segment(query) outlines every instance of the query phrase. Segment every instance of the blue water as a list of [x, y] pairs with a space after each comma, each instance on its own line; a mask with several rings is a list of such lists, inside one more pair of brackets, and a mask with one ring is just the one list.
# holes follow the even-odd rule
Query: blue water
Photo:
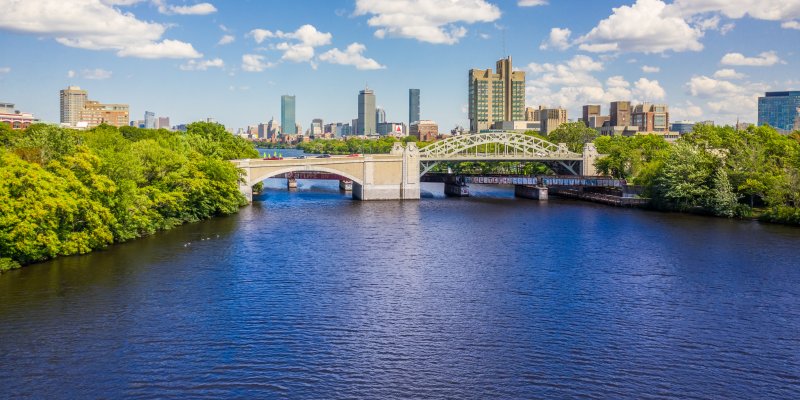
[[286, 192], [284, 180], [267, 180], [267, 190], [237, 215], [189, 225], [90, 255], [60, 259], [0, 275], [0, 397], [17, 398], [477, 398], [693, 398], [800, 399], [800, 263], [797, 259], [800, 230], [772, 225], [620, 209], [553, 199], [546, 203], [513, 198], [512, 188], [474, 185], [471, 199], [444, 199], [441, 185], [425, 184], [423, 200], [404, 202], [355, 202], [339, 191], [335, 182], [301, 181], [298, 191]]

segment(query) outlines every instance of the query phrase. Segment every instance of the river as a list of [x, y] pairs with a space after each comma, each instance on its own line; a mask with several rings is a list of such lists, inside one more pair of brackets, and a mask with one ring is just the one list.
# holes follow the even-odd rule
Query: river
[[0, 389], [6, 398], [485, 398], [717, 398], [800, 399], [800, 229], [746, 222], [631, 210], [553, 199], [545, 203], [515, 198], [509, 187], [473, 186], [471, 199], [447, 199], [438, 184], [424, 184], [422, 201], [358, 202], [339, 192], [336, 182], [300, 181], [300, 189], [288, 192], [282, 180], [267, 180], [267, 189], [237, 215], [191, 224], [84, 256], [66, 257], [0, 275]]

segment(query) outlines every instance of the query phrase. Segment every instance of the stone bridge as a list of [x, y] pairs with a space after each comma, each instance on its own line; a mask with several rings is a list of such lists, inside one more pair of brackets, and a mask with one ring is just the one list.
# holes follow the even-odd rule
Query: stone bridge
[[389, 154], [381, 155], [361, 155], [300, 158], [273, 160], [249, 159], [231, 161], [245, 173], [240, 186], [247, 199], [252, 201], [252, 186], [265, 179], [295, 172], [323, 172], [340, 176], [353, 182], [353, 197], [362, 200], [420, 199], [420, 177], [441, 162], [498, 161], [542, 162], [576, 176], [595, 176], [594, 162], [599, 155], [592, 144], [587, 144], [582, 155], [569, 151], [565, 144], [554, 144], [539, 138], [517, 133], [497, 132], [480, 134], [455, 136], [432, 144], [420, 150], [415, 143], [408, 143], [405, 147], [397, 142]]

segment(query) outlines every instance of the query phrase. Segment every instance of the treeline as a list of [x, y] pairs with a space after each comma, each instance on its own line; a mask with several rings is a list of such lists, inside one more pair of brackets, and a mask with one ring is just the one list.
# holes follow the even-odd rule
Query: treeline
[[599, 152], [608, 155], [595, 163], [600, 172], [615, 177], [628, 179], [645, 188], [645, 195], [652, 198], [654, 207], [665, 210], [711, 214], [726, 217], [741, 217], [756, 216], [765, 221], [790, 224], [800, 224], [800, 134], [782, 135], [772, 128], [765, 126], [738, 131], [731, 127], [715, 127], [697, 125], [693, 132], [685, 135], [673, 145], [656, 136], [614, 137], [600, 137], [594, 140]]
[[[416, 141], [416, 137], [408, 136], [401, 139], [389, 136], [385, 136], [378, 139], [349, 138], [345, 140], [318, 139], [307, 142], [297, 144], [296, 148], [312, 154], [331, 154], [335, 155], [358, 154], [386, 154], [390, 152], [395, 142], [406, 142]], [[418, 142], [419, 147], [427, 143]]]
[[80, 254], [186, 223], [233, 212], [246, 203], [238, 188], [239, 172], [227, 159], [259, 157], [251, 143], [227, 133], [221, 125], [210, 123], [196, 123], [188, 126], [187, 132], [104, 126], [85, 131], [79, 131], [41, 124], [34, 125], [24, 131], [13, 131], [0, 123], [0, 271], [60, 256]]

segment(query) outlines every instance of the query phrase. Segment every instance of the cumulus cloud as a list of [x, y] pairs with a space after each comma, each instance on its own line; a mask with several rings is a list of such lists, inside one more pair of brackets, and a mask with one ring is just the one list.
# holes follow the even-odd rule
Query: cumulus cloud
[[221, 37], [217, 44], [221, 46], [229, 44], [234, 42], [235, 40], [235, 36], [226, 34]]
[[738, 72], [733, 69], [720, 69], [713, 74], [713, 78], [724, 79], [742, 79], [746, 77], [746, 75]]
[[362, 53], [367, 49], [363, 44], [357, 43], [351, 43], [344, 52], [343, 52], [338, 49], [333, 49], [321, 54], [319, 58], [322, 61], [334, 64], [355, 66], [357, 70], [373, 70], [387, 68], [371, 58], [364, 57]]
[[190, 60], [184, 64], [179, 67], [181, 70], [188, 71], [192, 71], [196, 70], [203, 71], [207, 70], [210, 68], [224, 68], [224, 61], [219, 58], [208, 60], [199, 60], [201, 61], [194, 60]]
[[469, 24], [481, 22], [493, 22], [500, 18], [501, 13], [498, 7], [484, 0], [395, 0], [391, 1], [379, 0], [356, 0], [356, 8], [354, 13], [356, 16], [371, 15], [368, 21], [369, 26], [376, 28], [375, 37], [382, 38], [387, 36], [414, 39], [424, 42], [438, 44], [455, 44], [466, 35], [467, 29], [459, 24]]
[[738, 19], [748, 16], [752, 18], [764, 20], [786, 20], [800, 17], [800, 1], [796, 0], [675, 0], [673, 6], [676, 12], [685, 15], [693, 15], [712, 12], [720, 13], [729, 18]]
[[791, 21], [782, 22], [781, 27], [785, 29], [791, 29], [800, 30], [800, 22], [793, 20]]
[[172, 58], [182, 59], [183, 58], [199, 58], [203, 55], [196, 51], [191, 44], [175, 40], [166, 39], [160, 42], [145, 43], [126, 47], [116, 53], [121, 57], [133, 57], [149, 59]]
[[739, 84], [706, 76], [693, 76], [686, 85], [688, 93], [703, 100], [710, 112], [709, 117], [731, 121], [740, 117], [746, 120], [754, 120], [757, 108], [757, 96], [768, 89], [768, 86], [760, 83], [753, 83], [747, 82]]
[[770, 66], [783, 62], [778, 56], [775, 51], [761, 52], [757, 57], [747, 57], [740, 53], [729, 53], [723, 56], [720, 62], [724, 65], [737, 66], [753, 66], [757, 67]]
[[627, 52], [660, 53], [671, 51], [679, 52], [686, 51], [699, 51], [703, 49], [703, 45], [698, 40], [703, 37], [704, 33], [700, 27], [692, 26], [682, 17], [670, 14], [665, 3], [660, 0], [638, 0], [633, 5], [614, 8], [611, 16], [603, 20], [588, 33], [578, 39], [581, 49], [590, 52]]
[[[0, 29], [55, 39], [60, 44], [71, 47], [93, 50], [109, 50], [116, 51], [118, 55], [146, 58], [198, 58], [202, 56], [190, 44], [174, 40], [161, 40], [168, 26], [157, 23], [139, 20], [131, 13], [121, 11], [118, 7], [132, 4], [137, 1], [111, 0], [85, 0], [68, 2], [60, 0], [6, 1], [0, 14]], [[154, 50], [148, 54], [147, 49]]]
[[548, 4], [548, 0], [518, 0], [518, 6], [521, 7], [529, 7], [546, 5]]
[[642, 67], [642, 71], [645, 73], [656, 73], [660, 72], [660, 68], [656, 66], [649, 66], [645, 65], [643, 66]]
[[639, 78], [634, 85], [633, 95], [638, 97], [644, 101], [651, 101], [662, 100], [666, 97], [666, 93], [657, 80], [651, 80], [644, 78]]
[[110, 71], [99, 68], [94, 69], [85, 69], [81, 71], [81, 75], [84, 79], [95, 80], [103, 80], [108, 79], [112, 77], [112, 72]]
[[272, 31], [261, 29], [253, 29], [246, 35], [253, 38], [256, 43], [260, 44], [267, 39], [282, 39], [286, 40], [273, 45], [275, 49], [283, 51], [282, 60], [297, 62], [307, 62], [312, 60], [315, 54], [315, 48], [321, 46], [330, 45], [332, 38], [332, 34], [318, 31], [313, 25], [307, 24], [302, 26], [293, 32]]
[[11, 68], [9, 67], [0, 67], [0, 74], [6, 74], [11, 72]]
[[690, 101], [685, 102], [670, 106], [670, 121], [676, 121], [688, 119], [693, 120], [705, 116], [705, 113], [702, 107], [696, 105]]
[[275, 64], [271, 62], [265, 62], [265, 57], [262, 55], [250, 54], [246, 54], [242, 56], [242, 70], [249, 72], [261, 72], [268, 68], [272, 68]]
[[217, 10], [212, 4], [208, 3], [199, 3], [194, 5], [186, 6], [168, 6], [167, 9], [169, 13], [181, 15], [206, 15], [211, 14], [216, 12]]
[[571, 45], [570, 40], [571, 30], [566, 28], [556, 28], [551, 28], [550, 34], [548, 39], [544, 41], [540, 44], [539, 49], [544, 50], [548, 49], [565, 50], [572, 46]]

